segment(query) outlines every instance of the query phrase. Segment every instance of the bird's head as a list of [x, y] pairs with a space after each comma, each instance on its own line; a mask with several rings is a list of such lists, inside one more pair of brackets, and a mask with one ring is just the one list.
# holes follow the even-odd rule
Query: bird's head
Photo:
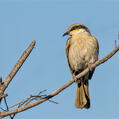
[[69, 27], [67, 30], [68, 31], [64, 33], [63, 36], [70, 35], [71, 36], [75, 34], [80, 34], [78, 33], [86, 32], [90, 34], [90, 31], [85, 25], [81, 24], [73, 24], [70, 26]]

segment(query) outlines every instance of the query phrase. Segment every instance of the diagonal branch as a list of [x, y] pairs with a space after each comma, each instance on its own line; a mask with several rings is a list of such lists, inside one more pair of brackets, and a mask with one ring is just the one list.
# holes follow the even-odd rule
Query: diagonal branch
[[15, 75], [21, 67], [31, 52], [35, 45], [36, 41], [35, 40], [33, 41], [32, 42], [29, 46], [24, 52], [18, 61], [15, 65], [10, 73], [7, 78], [6, 78], [4, 82], [0, 87], [0, 100], [1, 100], [3, 96], [1, 95], [3, 95], [5, 90], [8, 86], [9, 84], [12, 80]]
[[[66, 88], [70, 86], [70, 85], [74, 83], [74, 81], [72, 78], [71, 80], [59, 88], [58, 89], [47, 96], [36, 101], [27, 105], [25, 105], [22, 107], [17, 108], [7, 112], [2, 112], [0, 113], [0, 117], [5, 117], [11, 114], [13, 114], [21, 112], [33, 107], [38, 105], [39, 104], [40, 104], [46, 101], [55, 96], [65, 89]], [[119, 44], [116, 48], [105, 57], [104, 58], [97, 61], [93, 64], [92, 63], [91, 68], [94, 68], [105, 62], [109, 59], [118, 51], [119, 51]], [[77, 77], [77, 78], [81, 78], [82, 77], [89, 72], [89, 70], [91, 69], [87, 68], [85, 70], [80, 73]]]

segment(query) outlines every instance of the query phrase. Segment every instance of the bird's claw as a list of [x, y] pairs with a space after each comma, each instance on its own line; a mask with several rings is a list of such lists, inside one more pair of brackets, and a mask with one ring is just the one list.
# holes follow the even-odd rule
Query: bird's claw
[[78, 83], [78, 80], [74, 74], [72, 76], [74, 81], [77, 83]]

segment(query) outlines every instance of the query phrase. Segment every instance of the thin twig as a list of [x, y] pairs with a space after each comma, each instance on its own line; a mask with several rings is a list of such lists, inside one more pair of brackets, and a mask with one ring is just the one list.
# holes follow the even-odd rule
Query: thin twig
[[[30, 98], [34, 97], [36, 96], [31, 95], [26, 99], [25, 99], [20, 102], [9, 107], [9, 109], [14, 107], [18, 105], [18, 107], [21, 107], [24, 103], [26, 106], [27, 102], [30, 103], [28, 101], [32, 102], [30, 101], [34, 100]], [[41, 95], [39, 94], [46, 92], [44, 91], [48, 91], [46, 89], [44, 90], [39, 92], [38, 95]], [[45, 96], [46, 96], [46, 95], [45, 94]], [[26, 104], [25, 104], [25, 103], [26, 103]]]
[[[5, 97], [4, 96], [4, 101], [6, 106], [6, 110], [9, 111], [8, 105]], [[11, 119], [13, 118], [11, 117], [13, 116], [9, 115]]]
[[6, 110], [1, 107], [0, 108], [1, 110], [6, 111]]
[[60, 104], [58, 102], [48, 99], [48, 101], [56, 104]]
[[[47, 97], [49, 95], [38, 95], [34, 96], [31, 97], [35, 97], [31, 100], [38, 100], [39, 98], [42, 99]], [[48, 99], [48, 101], [56, 104], [60, 104], [58, 102]]]
[[24, 104], [27, 105], [32, 102], [32, 101], [37, 100], [40, 98], [40, 99], [46, 97], [48, 95], [39, 95], [39, 94], [34, 96], [32, 95], [31, 99], [30, 99]]
[[17, 106], [24, 101], [21, 101], [21, 102], [13, 105], [9, 107], [9, 109], [13, 108]]
[[26, 100], [19, 104], [18, 108], [22, 106], [26, 103], [31, 99], [32, 95], [30, 95]]
[[46, 92], [47, 90], [46, 89], [44, 90], [39, 92], [39, 94]]
[[[29, 96], [26, 100], [19, 103], [18, 104], [18, 108], [19, 108], [25, 104], [32, 96], [30, 94], [30, 98]], [[12, 117], [12, 119], [16, 116], [17, 113], [14, 113]]]

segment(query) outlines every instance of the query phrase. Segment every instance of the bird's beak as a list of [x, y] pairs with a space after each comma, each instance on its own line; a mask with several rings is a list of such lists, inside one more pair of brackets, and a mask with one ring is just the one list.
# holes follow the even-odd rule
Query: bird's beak
[[64, 33], [63, 36], [63, 37], [67, 35], [68, 35], [68, 31]]

